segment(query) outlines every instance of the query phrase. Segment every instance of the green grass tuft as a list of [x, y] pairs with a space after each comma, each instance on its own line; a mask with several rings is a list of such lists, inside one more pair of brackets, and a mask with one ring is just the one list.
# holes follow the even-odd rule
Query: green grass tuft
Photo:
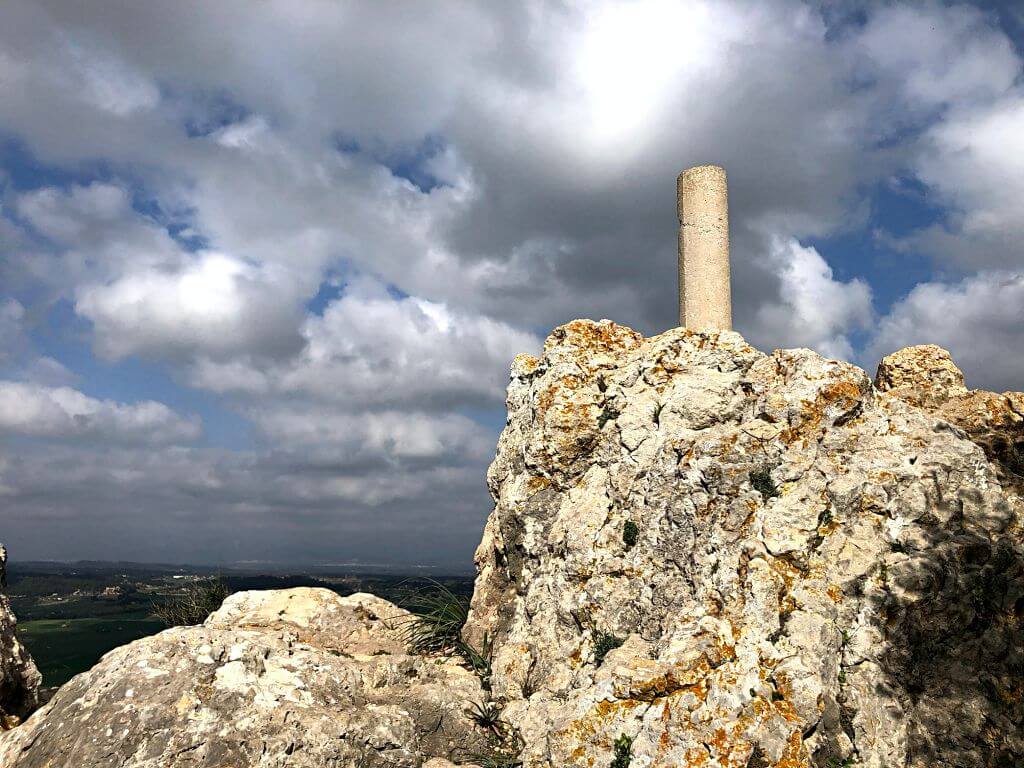
[[622, 646], [625, 640], [612, 634], [598, 631], [594, 635], [594, 661], [596, 665], [600, 666], [609, 652]]
[[761, 494], [765, 502], [780, 495], [779, 490], [772, 479], [771, 474], [773, 468], [769, 465], [765, 464], [750, 472], [749, 479], [753, 488]]
[[631, 751], [633, 739], [625, 734], [621, 734], [614, 743], [614, 758], [609, 768], [628, 768], [631, 762]]
[[623, 527], [622, 538], [623, 543], [627, 550], [632, 548], [637, 543], [639, 530], [637, 524], [632, 521], [626, 521]]
[[431, 582], [430, 587], [416, 592], [402, 603], [413, 615], [404, 628], [405, 640], [410, 653], [421, 654], [454, 654], [461, 657], [478, 676], [485, 690], [490, 690], [491, 663], [491, 642], [485, 633], [482, 648], [477, 649], [463, 639], [462, 630], [468, 618], [470, 598], [457, 595], [440, 582]]
[[430, 587], [416, 592], [403, 602], [403, 606], [415, 615], [406, 625], [404, 630], [405, 640], [410, 652], [420, 654], [457, 652], [462, 641], [461, 631], [468, 618], [469, 599], [455, 594], [440, 582], [432, 582]]
[[220, 608], [230, 591], [224, 581], [219, 577], [197, 580], [186, 585], [183, 592], [156, 605], [153, 610], [154, 616], [168, 627], [196, 625], [203, 623], [210, 614]]

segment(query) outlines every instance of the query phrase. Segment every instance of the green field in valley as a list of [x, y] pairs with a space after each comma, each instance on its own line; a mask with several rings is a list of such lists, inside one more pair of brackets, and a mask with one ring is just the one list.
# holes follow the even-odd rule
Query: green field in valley
[[92, 667], [103, 654], [119, 646], [160, 631], [165, 625], [142, 612], [135, 615], [125, 615], [113, 617], [88, 618], [46, 619], [18, 622], [18, 635], [33, 657], [42, 675], [44, 686], [59, 686], [75, 675]]

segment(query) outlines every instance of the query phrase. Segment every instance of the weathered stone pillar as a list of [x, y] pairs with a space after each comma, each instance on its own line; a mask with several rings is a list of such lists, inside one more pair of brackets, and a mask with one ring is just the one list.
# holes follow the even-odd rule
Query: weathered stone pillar
[[687, 169], [679, 175], [677, 183], [677, 200], [679, 225], [679, 320], [681, 326], [697, 329], [732, 329], [729, 246], [728, 200], [726, 171], [720, 166], [706, 165]]

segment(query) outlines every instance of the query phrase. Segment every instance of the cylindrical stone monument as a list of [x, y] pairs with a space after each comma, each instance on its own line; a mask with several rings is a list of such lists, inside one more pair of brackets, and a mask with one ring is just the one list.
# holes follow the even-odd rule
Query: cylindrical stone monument
[[679, 320], [681, 326], [694, 329], [732, 329], [729, 246], [728, 200], [726, 171], [721, 167], [710, 165], [688, 168], [679, 175], [677, 183], [677, 200], [679, 225]]

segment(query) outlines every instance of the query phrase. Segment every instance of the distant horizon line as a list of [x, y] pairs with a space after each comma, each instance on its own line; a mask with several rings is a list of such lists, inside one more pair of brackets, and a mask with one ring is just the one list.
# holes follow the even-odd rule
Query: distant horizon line
[[216, 569], [220, 568], [249, 569], [257, 569], [261, 566], [277, 568], [328, 569], [343, 569], [388, 570], [394, 572], [408, 571], [415, 572], [426, 570], [446, 572], [454, 574], [475, 573], [475, 568], [450, 565], [440, 565], [405, 563], [371, 563], [354, 561], [323, 563], [306, 563], [291, 561], [253, 560], [245, 560], [215, 563], [159, 561], [127, 560], [108, 560], [84, 558], [72, 559], [33, 559], [10, 558], [7, 565], [66, 565], [87, 564], [110, 565], [158, 566], [177, 569]]

